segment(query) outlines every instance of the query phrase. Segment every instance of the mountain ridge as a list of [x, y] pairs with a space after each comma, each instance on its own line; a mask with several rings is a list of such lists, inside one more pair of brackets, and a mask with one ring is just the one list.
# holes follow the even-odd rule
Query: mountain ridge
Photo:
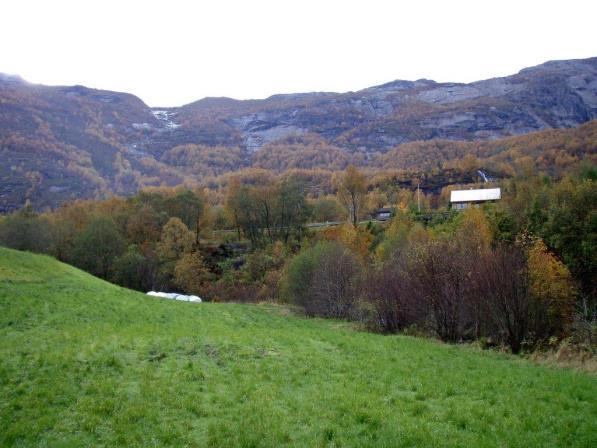
[[12, 81], [33, 86], [52, 88], [76, 88], [81, 87], [93, 91], [132, 95], [136, 97], [145, 104], [148, 108], [161, 110], [178, 109], [182, 108], [207, 100], [227, 100], [235, 102], [255, 102], [266, 101], [278, 97], [295, 97], [313, 95], [337, 95], [357, 93], [373, 89], [390, 87], [396, 84], [415, 84], [428, 83], [432, 85], [447, 85], [462, 86], [481, 83], [489, 81], [498, 80], [524, 74], [531, 73], [543, 67], [565, 67], [571, 64], [584, 65], [588, 64], [593, 65], [596, 63], [597, 57], [588, 57], [590, 58], [563, 59], [549, 60], [537, 65], [523, 68], [511, 75], [498, 76], [470, 82], [450, 81], [441, 82], [426, 78], [422, 78], [415, 80], [410, 80], [399, 78], [384, 83], [371, 86], [360, 89], [343, 91], [314, 91], [275, 93], [263, 98], [252, 98], [242, 99], [225, 96], [208, 96], [177, 106], [150, 106], [146, 104], [142, 98], [134, 94], [122, 91], [107, 89], [96, 88], [78, 84], [72, 85], [63, 84], [51, 85], [47, 84], [30, 82], [25, 79], [18, 74], [0, 72], [0, 82]]

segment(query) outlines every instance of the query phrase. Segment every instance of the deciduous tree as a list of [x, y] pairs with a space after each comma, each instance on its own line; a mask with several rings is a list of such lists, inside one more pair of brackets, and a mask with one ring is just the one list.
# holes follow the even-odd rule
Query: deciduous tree
[[367, 183], [364, 175], [355, 167], [351, 165], [346, 170], [342, 178], [338, 187], [338, 197], [347, 209], [350, 221], [356, 227], [358, 223], [365, 196], [367, 192]]
[[174, 270], [174, 278], [175, 284], [187, 293], [200, 295], [206, 282], [208, 282], [211, 276], [205, 265], [203, 258], [199, 252], [195, 251], [183, 254], [181, 258], [177, 261]]
[[121, 255], [124, 249], [124, 240], [113, 221], [109, 218], [100, 216], [90, 220], [85, 229], [75, 239], [72, 256], [73, 263], [77, 266], [93, 274], [105, 279], [109, 278], [112, 271], [112, 267], [116, 258]]

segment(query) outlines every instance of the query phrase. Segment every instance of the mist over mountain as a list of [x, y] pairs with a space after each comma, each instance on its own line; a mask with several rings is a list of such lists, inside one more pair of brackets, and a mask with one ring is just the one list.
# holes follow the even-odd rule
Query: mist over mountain
[[[236, 100], [229, 98], [206, 98], [177, 108], [151, 108], [134, 95], [75, 86], [53, 87], [30, 84], [16, 76], [0, 75], [0, 211], [5, 212], [20, 207], [28, 200], [36, 207], [53, 207], [69, 199], [105, 197], [110, 194], [130, 194], [144, 187], [202, 182], [205, 178], [253, 166], [279, 170], [287, 168], [318, 168], [341, 169], [348, 164], [383, 166], [388, 154], [400, 153], [401, 145], [419, 141], [490, 141], [553, 128], [572, 128], [597, 118], [597, 57], [583, 60], [553, 61], [523, 70], [515, 75], [469, 83], [440, 83], [424, 79], [413, 81], [397, 80], [355, 92], [339, 93], [321, 92], [275, 95], [263, 100]], [[400, 168], [401, 158], [395, 158], [394, 168]]]

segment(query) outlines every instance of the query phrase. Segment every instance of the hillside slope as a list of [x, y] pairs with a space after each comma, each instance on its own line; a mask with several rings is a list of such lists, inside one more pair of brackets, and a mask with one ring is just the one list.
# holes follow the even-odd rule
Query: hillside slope
[[387, 337], [353, 331], [346, 323], [293, 317], [277, 306], [176, 303], [153, 298], [111, 285], [49, 258], [0, 248], [0, 446], [259, 446], [460, 446], [591, 447], [597, 442], [597, 380], [586, 374], [542, 367], [504, 355], [406, 337]]
[[[0, 213], [21, 207], [28, 199], [37, 207], [55, 206], [66, 200], [130, 194], [146, 186], [171, 185], [197, 181], [248, 166], [267, 166], [281, 157], [295, 167], [344, 167], [348, 163], [367, 164], [374, 154], [384, 153], [398, 145], [414, 141], [441, 140], [484, 141], [547, 129], [574, 127], [597, 118], [597, 57], [583, 60], [553, 61], [523, 70], [515, 75], [469, 83], [438, 83], [430, 80], [404, 81], [400, 80], [354, 92], [275, 95], [266, 99], [241, 101], [228, 98], [208, 98], [177, 108], [150, 108], [133, 95], [74, 86], [53, 87], [30, 84], [19, 78], [0, 74]], [[305, 151], [312, 153], [307, 161], [285, 154]]]
[[371, 151], [388, 149], [403, 142], [440, 138], [464, 140], [489, 139], [526, 133], [547, 128], [573, 127], [597, 117], [597, 57], [581, 60], [552, 61], [522, 70], [514, 75], [468, 83], [440, 83], [425, 79], [414, 81], [398, 80], [354, 92], [338, 93], [311, 93], [278, 95], [262, 100], [239, 101], [226, 98], [208, 98], [174, 109], [181, 126], [219, 122], [228, 126], [227, 133], [233, 131], [249, 150], [256, 150], [264, 144], [292, 134], [309, 132], [318, 134], [330, 142], [347, 149]]

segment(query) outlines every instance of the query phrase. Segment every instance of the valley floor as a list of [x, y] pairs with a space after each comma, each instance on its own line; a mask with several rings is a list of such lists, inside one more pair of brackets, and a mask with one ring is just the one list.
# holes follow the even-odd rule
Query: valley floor
[[597, 378], [586, 373], [540, 366], [508, 355], [402, 336], [386, 336], [357, 332], [344, 322], [295, 317], [282, 307], [270, 305], [198, 304], [160, 300], [112, 285], [50, 258], [0, 248], [0, 446], [308, 446], [443, 447], [462, 446], [553, 447], [591, 447], [597, 445]]

